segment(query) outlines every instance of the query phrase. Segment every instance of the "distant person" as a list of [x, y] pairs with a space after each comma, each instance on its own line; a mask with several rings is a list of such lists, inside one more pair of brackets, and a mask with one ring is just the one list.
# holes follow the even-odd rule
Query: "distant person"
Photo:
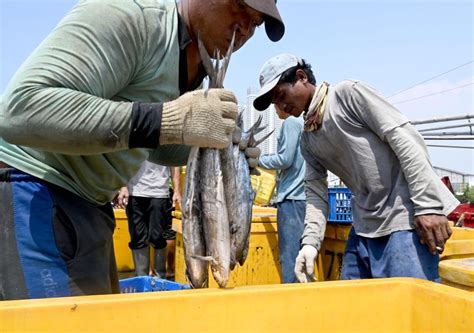
[[439, 255], [451, 233], [446, 215], [456, 207], [459, 203], [444, 185], [433, 170], [423, 138], [403, 115], [372, 88], [360, 81], [346, 80], [334, 86], [324, 82], [317, 85], [310, 64], [292, 54], [282, 54], [267, 60], [260, 73], [261, 89], [253, 104], [257, 110], [264, 110], [272, 103], [281, 110], [296, 117], [304, 114], [304, 130], [301, 141], [302, 152], [307, 164], [305, 184], [307, 202], [306, 207], [305, 228], [301, 242], [302, 247], [296, 260], [295, 273], [300, 282], [314, 281], [314, 262], [324, 238], [328, 205], [327, 170], [339, 176], [352, 192], [353, 226], [348, 239], [343, 260], [341, 279], [354, 279], [396, 277], [413, 277], [435, 281], [439, 281], [438, 263]]
[[[129, 246], [132, 252], [136, 276], [142, 276], [149, 275], [150, 267], [150, 245], [154, 250], [153, 267], [151, 267], [152, 275], [162, 279], [167, 279], [167, 248], [170, 242], [170, 248], [174, 246], [175, 233], [171, 228], [172, 215], [171, 214], [174, 203], [180, 204], [179, 168], [172, 168], [173, 177], [173, 198], [170, 197], [170, 168], [145, 161], [136, 175], [132, 178], [127, 187], [122, 188], [116, 199], [117, 206], [126, 209], [131, 240]], [[171, 268], [168, 275], [172, 277]]]
[[278, 116], [283, 122], [278, 140], [277, 153], [270, 155], [263, 155], [259, 160], [259, 166], [266, 169], [277, 170], [277, 217], [279, 252], [279, 257], [282, 270], [282, 283], [291, 283], [298, 282], [294, 272], [295, 260], [298, 254], [300, 247], [300, 241], [304, 228], [305, 204], [304, 182], [305, 166], [304, 160], [301, 154], [300, 145], [300, 141], [304, 122], [302, 117], [296, 118], [284, 112], [276, 106], [275, 108]]

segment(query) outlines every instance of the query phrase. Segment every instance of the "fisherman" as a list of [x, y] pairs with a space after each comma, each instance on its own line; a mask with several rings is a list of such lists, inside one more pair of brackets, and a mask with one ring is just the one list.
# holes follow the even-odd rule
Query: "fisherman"
[[295, 261], [300, 247], [299, 244], [304, 228], [305, 204], [304, 182], [305, 166], [304, 160], [301, 154], [300, 145], [300, 141], [304, 122], [302, 117], [295, 117], [288, 114], [276, 106], [275, 109], [279, 118], [283, 120], [280, 134], [278, 138], [277, 153], [268, 155], [261, 156], [258, 162], [259, 166], [265, 169], [272, 169], [277, 170], [277, 214], [278, 234], [279, 256], [282, 272], [282, 283], [293, 283], [298, 282], [294, 272]]
[[171, 0], [85, 0], [79, 2], [24, 63], [6, 88], [0, 112], [0, 227], [0, 299], [18, 299], [115, 293], [119, 291], [112, 240], [115, 223], [110, 202], [121, 187], [126, 185], [145, 160], [171, 166], [185, 165], [191, 146], [223, 148], [229, 145], [237, 116], [237, 102], [233, 92], [221, 89], [191, 91], [200, 86], [204, 75], [197, 43], [199, 36], [210, 55], [217, 49], [224, 55], [235, 31], [235, 50], [240, 49], [252, 36], [256, 27], [264, 23], [267, 36], [276, 42], [284, 35], [284, 26], [274, 0], [182, 0], [177, 4]]
[[[173, 205], [180, 204], [181, 200], [180, 181], [180, 167], [171, 168], [145, 161], [137, 173], [130, 181], [126, 187], [121, 188], [114, 202], [115, 207], [126, 209], [130, 239], [129, 246], [131, 250], [136, 276], [148, 276], [150, 269], [150, 245], [154, 250], [152, 272], [154, 276], [163, 279], [174, 277], [174, 272], [167, 272], [168, 252], [173, 252], [175, 237], [175, 231], [171, 229]], [[173, 197], [170, 196], [170, 177], [173, 184]], [[172, 260], [168, 264], [173, 264]]]
[[459, 203], [442, 183], [433, 170], [423, 138], [409, 122], [407, 118], [369, 86], [360, 81], [345, 80], [332, 87], [326, 81], [317, 85], [310, 64], [294, 55], [281, 54], [265, 62], [260, 73], [261, 90], [254, 102], [256, 110], [264, 110], [272, 103], [285, 112], [296, 117], [304, 113], [304, 130], [301, 141], [302, 154], [306, 162], [305, 188], [307, 201], [304, 232], [301, 241], [301, 249], [296, 260], [295, 273], [300, 282], [314, 281], [314, 263], [324, 238], [328, 205], [327, 170], [339, 176], [352, 192], [353, 225], [346, 246], [340, 279], [353, 279], [395, 277], [413, 277], [435, 281], [439, 281], [438, 265], [439, 253], [452, 233], [446, 217]]

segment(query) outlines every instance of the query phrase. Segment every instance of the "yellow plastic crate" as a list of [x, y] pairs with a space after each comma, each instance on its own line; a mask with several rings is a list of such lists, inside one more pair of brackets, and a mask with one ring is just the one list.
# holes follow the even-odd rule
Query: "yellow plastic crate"
[[[231, 287], [248, 285], [271, 284], [276, 284], [281, 282], [281, 271], [278, 254], [278, 244], [276, 218], [276, 209], [272, 208], [261, 210], [255, 207], [253, 215], [248, 256], [244, 266], [237, 266], [231, 273], [227, 287]], [[173, 227], [177, 232], [176, 236], [175, 281], [181, 283], [187, 283], [185, 275], [184, 247], [182, 235], [181, 219], [173, 219]], [[211, 270], [209, 270], [209, 287], [214, 289], [218, 287], [212, 276]], [[179, 212], [175, 216], [180, 217]]]
[[263, 206], [269, 204], [276, 186], [276, 180], [274, 171], [258, 168], [261, 174], [258, 176], [252, 174], [251, 179], [252, 187], [256, 193], [255, 199], [254, 200], [254, 204]]
[[0, 302], [0, 331], [5, 332], [214, 332], [220, 333], [245, 332], [395, 332], [472, 332], [474, 325], [474, 300], [472, 293], [430, 282], [406, 278], [352, 281], [339, 281], [319, 283], [241, 287], [232, 289], [214, 289], [171, 291], [164, 293], [149, 293], [79, 297], [50, 299]]
[[114, 211], [116, 226], [113, 236], [115, 258], [118, 272], [125, 272], [134, 271], [134, 265], [131, 251], [128, 245], [130, 241], [130, 234], [128, 228], [128, 222], [126, 214], [123, 209], [116, 209]]
[[474, 229], [466, 228], [452, 227], [453, 233], [452, 235], [446, 244], [443, 252], [440, 257], [441, 260], [467, 258], [474, 257]]
[[440, 276], [442, 280], [442, 283], [448, 285], [474, 292], [474, 257], [470, 258], [445, 260], [440, 262], [439, 267]]

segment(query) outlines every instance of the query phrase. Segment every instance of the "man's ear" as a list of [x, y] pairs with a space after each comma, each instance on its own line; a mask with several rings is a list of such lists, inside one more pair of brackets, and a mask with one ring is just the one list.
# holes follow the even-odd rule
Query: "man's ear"
[[298, 69], [296, 72], [296, 74], [297, 80], [301, 80], [303, 83], [307, 83], [308, 81], [308, 76], [307, 76], [305, 71], [301, 69]]

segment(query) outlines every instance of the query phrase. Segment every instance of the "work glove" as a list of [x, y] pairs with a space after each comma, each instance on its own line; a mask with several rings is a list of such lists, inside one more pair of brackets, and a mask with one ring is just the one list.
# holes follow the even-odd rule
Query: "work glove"
[[261, 175], [257, 168], [258, 166], [259, 158], [261, 154], [260, 148], [256, 147], [248, 147], [248, 140], [241, 140], [242, 132], [240, 128], [236, 127], [232, 136], [233, 144], [239, 145], [239, 149], [244, 152], [246, 159], [250, 169], [250, 174]]
[[304, 245], [301, 250], [300, 250], [296, 259], [294, 272], [298, 281], [302, 283], [312, 282], [316, 281], [314, 273], [314, 263], [318, 253], [317, 249], [313, 246], [309, 245]]
[[225, 148], [230, 144], [232, 134], [234, 130], [237, 116], [237, 101], [235, 95], [230, 91], [222, 89], [209, 89], [207, 93], [203, 90], [198, 90], [186, 93], [175, 100], [163, 104], [162, 119], [159, 140], [160, 144], [182, 144], [207, 148]]

